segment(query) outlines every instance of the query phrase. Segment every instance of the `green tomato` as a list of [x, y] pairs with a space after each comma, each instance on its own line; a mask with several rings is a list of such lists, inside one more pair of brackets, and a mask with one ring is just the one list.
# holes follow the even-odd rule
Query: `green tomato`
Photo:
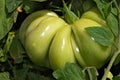
[[[94, 38], [90, 37], [86, 31], [85, 30], [86, 27], [98, 26], [99, 27], [103, 26], [108, 27], [105, 21], [101, 16], [97, 10], [98, 9], [92, 9], [84, 13], [80, 19], [76, 21], [72, 24], [67, 24], [64, 20], [59, 17], [53, 12], [45, 10], [36, 12], [27, 17], [21, 26], [19, 33], [20, 39], [22, 43], [25, 48], [26, 52], [33, 63], [34, 63], [39, 66], [49, 67], [53, 69], [54, 70], [64, 67], [65, 64], [69, 62], [71, 63], [75, 63], [78, 62], [82, 67], [86, 67], [93, 66], [97, 68], [101, 68], [106, 62], [110, 58], [111, 54], [111, 46], [103, 46], [94, 41]], [[92, 18], [91, 16], [92, 14]]]
[[[23, 25], [20, 30], [20, 39], [22, 42], [28, 55], [32, 61], [34, 63], [40, 66], [42, 66], [49, 67], [49, 63], [48, 58], [49, 48], [53, 38], [59, 29], [60, 29], [67, 25], [64, 20], [63, 20], [55, 15], [55, 13], [48, 12], [48, 13], [46, 14], [51, 13], [51, 15], [45, 15], [41, 16], [41, 15], [37, 18], [36, 18], [33, 20], [31, 22], [27, 27], [25, 23], [26, 21], [27, 23], [26, 19], [24, 23], [23, 21]], [[25, 31], [23, 27], [26, 27], [26, 29]], [[24, 32], [24, 35], [21, 34], [23, 34], [22, 31]], [[33, 15], [36, 13], [31, 14]], [[69, 61], [68, 59], [67, 61]]]
[[53, 38], [56, 32], [65, 25], [64, 21], [61, 19], [57, 17], [49, 16], [46, 17], [47, 16], [44, 16], [40, 18], [40, 19], [44, 17], [45, 17], [43, 21], [43, 19], [41, 20], [37, 26], [32, 26], [35, 25], [34, 20], [31, 24], [30, 26], [29, 24], [29, 27], [26, 32], [25, 44], [25, 48], [29, 56], [34, 63], [38, 64], [38, 63], [42, 66], [47, 65], [47, 66], [49, 65], [47, 61], [45, 60], [49, 57], [47, 57], [48, 53], [49, 49], [48, 51], [51, 41]]
[[[92, 9], [86, 12], [82, 15], [81, 19], [78, 20], [74, 22], [72, 27], [74, 35], [74, 39], [75, 39], [74, 41], [72, 40], [73, 47], [75, 55], [80, 65], [84, 67], [95, 66], [96, 68], [100, 68], [108, 61], [112, 54], [111, 52], [112, 46], [113, 45], [107, 46], [105, 46], [101, 45], [94, 40], [94, 38], [89, 36], [85, 29], [85, 28], [90, 27], [95, 27], [93, 26], [102, 27], [108, 27], [108, 24], [107, 26], [106, 22], [99, 13], [97, 9], [96, 8], [92, 8]], [[76, 42], [76, 43], [74, 42], [75, 40]]]
[[[90, 37], [86, 31], [85, 30], [86, 27], [90, 27], [94, 26], [101, 27], [102, 25], [90, 19], [82, 18], [77, 21], [75, 22], [74, 23], [72, 27], [75, 37], [77, 43], [79, 48], [79, 54], [80, 54], [79, 56], [77, 55], [78, 62], [83, 66], [85, 67], [86, 65], [86, 67], [89, 66], [95, 66], [97, 68], [101, 68], [110, 56], [111, 52], [110, 54], [111, 50], [111, 46], [103, 46], [94, 41], [94, 38]], [[82, 61], [81, 59], [82, 57]]]
[[90, 19], [96, 22], [97, 22], [103, 26], [105, 26], [106, 28], [107, 24], [105, 20], [104, 20], [102, 16], [99, 12], [97, 8], [94, 7], [92, 8], [88, 11], [85, 12], [81, 17], [81, 18], [85, 18]]
[[64, 27], [57, 32], [52, 42], [50, 47], [49, 56], [50, 64], [53, 70], [64, 67], [64, 65], [68, 62], [75, 63], [76, 61], [74, 55], [73, 48], [72, 50], [71, 39], [70, 41], [71, 37], [71, 27], [67, 25], [64, 26]]
[[[25, 44], [24, 42], [25, 40], [24, 41], [25, 37], [26, 31], [29, 26], [31, 22], [39, 17], [46, 15], [52, 16], [56, 16], [57, 18], [57, 14], [51, 11], [47, 10], [40, 10], [42, 11], [37, 11], [28, 16], [23, 22], [20, 28], [19, 33], [19, 37], [23, 45]], [[36, 25], [38, 21], [39, 22], [38, 20], [36, 23]]]

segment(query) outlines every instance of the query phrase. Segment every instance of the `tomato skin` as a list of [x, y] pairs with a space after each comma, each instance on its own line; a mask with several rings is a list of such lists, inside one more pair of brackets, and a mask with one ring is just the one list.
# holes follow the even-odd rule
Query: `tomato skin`
[[64, 27], [57, 32], [54, 38], [50, 47], [49, 56], [51, 66], [53, 70], [64, 67], [64, 65], [68, 62], [75, 63], [76, 61], [74, 55], [74, 53], [72, 47], [70, 37], [71, 39], [71, 27], [67, 25], [68, 26], [65, 25]]
[[100, 27], [105, 27], [107, 28], [108, 26], [106, 22], [103, 18], [99, 13], [97, 9], [96, 8], [92, 8], [92, 9], [84, 13], [81, 17], [82, 18], [74, 22], [72, 28], [74, 35], [75, 40], [77, 44], [76, 45], [74, 41], [73, 43], [74, 43], [73, 45], [79, 49], [76, 52], [75, 48], [73, 48], [74, 50], [75, 55], [80, 65], [84, 67], [94, 66], [99, 69], [100, 68], [109, 60], [112, 54], [111, 51], [112, 49], [112, 45], [108, 46], [105, 46], [101, 45], [95, 41], [94, 42], [94, 38], [89, 36], [87, 32], [86, 33], [85, 28], [90, 27], [95, 27], [93, 26]]
[[31, 14], [25, 19], [21, 25], [20, 29], [19, 30], [19, 37], [23, 45], [25, 44], [24, 42], [25, 40], [24, 41], [25, 37], [26, 31], [29, 26], [29, 25], [31, 22], [39, 17], [46, 15], [52, 16], [56, 16], [57, 18], [57, 14], [51, 11], [47, 10], [39, 10], [41, 11], [37, 11]]
[[[45, 18], [42, 21], [40, 21], [40, 23], [38, 24], [38, 26], [35, 26], [35, 27], [32, 25], [32, 27], [31, 27], [31, 24], [30, 27], [27, 29], [27, 31], [26, 31], [25, 48], [26, 48], [26, 50], [29, 56], [31, 59], [34, 59], [32, 60], [33, 62], [36, 63], [36, 64], [39, 63], [41, 66], [47, 65], [49, 63], [46, 60], [47, 59], [47, 55], [49, 55], [47, 54], [48, 53], [48, 50], [52, 39], [54, 37], [55, 34], [59, 29], [62, 28], [63, 25], [65, 25], [64, 21], [61, 19], [60, 18], [54, 17], [53, 16], [49, 16], [47, 17], [45, 16]], [[34, 28], [32, 28], [33, 26]], [[33, 23], [34, 24], [34, 22]], [[32, 29], [32, 31], [31, 30]], [[34, 55], [33, 54], [34, 53]], [[41, 18], [40, 18], [41, 19]], [[31, 29], [30, 29], [31, 28]], [[44, 64], [45, 63], [45, 64]]]
[[109, 59], [111, 52], [111, 46], [103, 46], [94, 41], [94, 38], [90, 37], [86, 31], [85, 30], [86, 27], [94, 26], [101, 27], [102, 25], [90, 19], [82, 18], [81, 19], [75, 22], [74, 23], [72, 27], [75, 37], [77, 43], [80, 51], [79, 53], [80, 55], [80, 59], [82, 56], [82, 58], [84, 62], [84, 63], [80, 61], [78, 55], [77, 57], [78, 61], [81, 65], [85, 67], [90, 66], [95, 66], [97, 68], [101, 68], [104, 64], [106, 61], [108, 57]]
[[[19, 33], [20, 39], [26, 51], [26, 52], [33, 63], [39, 66], [48, 67], [53, 69], [54, 70], [64, 67], [64, 65], [68, 62], [72, 63], [76, 63], [78, 62], [82, 67], [86, 67], [93, 66], [99, 69], [100, 68], [105, 64], [108, 59], [109, 61], [109, 59], [111, 55], [111, 47], [113, 46], [103, 46], [94, 41], [94, 39], [88, 35], [88, 34], [85, 30], [86, 27], [91, 27], [95, 26], [100, 27], [108, 27], [105, 21], [100, 15], [96, 9], [91, 9], [91, 10], [84, 13], [79, 20], [76, 21], [71, 24], [67, 24], [64, 20], [57, 16], [58, 15], [53, 12], [44, 10], [32, 14], [26, 19], [25, 20], [21, 26]], [[91, 17], [91, 15], [93, 16], [95, 17]]]
[[85, 18], [90, 19], [96, 22], [97, 22], [103, 26], [106, 27], [108, 26], [106, 22], [102, 16], [99, 12], [97, 8], [94, 7], [88, 11], [85, 12], [81, 17], [81, 18]]
[[[48, 58], [49, 48], [53, 38], [59, 29], [60, 29], [67, 25], [67, 23], [64, 23], [66, 22], [54, 14], [50, 12], [48, 12], [47, 15], [40, 16], [37, 18], [36, 18], [32, 21], [31, 22], [28, 26], [24, 26], [26, 27], [26, 30], [24, 32], [24, 36], [20, 37], [21, 39], [22, 42], [28, 55], [32, 61], [34, 63], [39, 66], [43, 66], [47, 67], [51, 66], [49, 64]], [[20, 28], [20, 36], [21, 36], [22, 33], [23, 35], [22, 30], [24, 30], [23, 25], [21, 30]], [[51, 15], [48, 15], [48, 13], [51, 13]], [[27, 22], [26, 20], [24, 23]], [[65, 61], [70, 61], [68, 60], [67, 60]]]

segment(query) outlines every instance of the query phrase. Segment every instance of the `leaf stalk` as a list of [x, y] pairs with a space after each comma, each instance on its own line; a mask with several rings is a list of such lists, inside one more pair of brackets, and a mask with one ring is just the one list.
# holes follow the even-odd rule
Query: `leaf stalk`
[[115, 52], [111, 60], [110, 59], [110, 63], [108, 65], [107, 69], [106, 69], [104, 74], [101, 80], [106, 80], [108, 74], [115, 60], [120, 53], [120, 48], [119, 50]]

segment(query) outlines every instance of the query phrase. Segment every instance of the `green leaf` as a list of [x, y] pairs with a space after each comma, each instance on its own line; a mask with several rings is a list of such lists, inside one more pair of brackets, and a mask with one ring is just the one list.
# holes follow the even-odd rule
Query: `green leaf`
[[31, 13], [38, 10], [45, 9], [47, 7], [45, 6], [49, 6], [45, 3], [43, 2], [34, 1], [30, 0], [24, 0], [23, 3], [23, 8], [26, 12], [27, 13]]
[[17, 7], [21, 4], [23, 0], [5, 0], [6, 4], [5, 2], [8, 13], [10, 13], [14, 11], [16, 8], [17, 10]]
[[81, 0], [75, 0], [77, 1], [72, 0], [71, 5], [70, 3], [71, 7], [71, 9], [80, 19], [82, 12], [83, 14], [83, 8], [82, 4], [83, 6], [83, 1]]
[[7, 54], [9, 51], [12, 41], [14, 37], [14, 32], [9, 32], [6, 42], [3, 49], [0, 50], [0, 60], [1, 62], [5, 62], [7, 59]]
[[9, 50], [12, 43], [13, 39], [15, 35], [15, 33], [13, 32], [9, 32], [8, 37], [5, 44], [3, 49], [5, 54], [7, 54]]
[[10, 52], [9, 50], [10, 54], [10, 55], [13, 59], [15, 63], [19, 63], [23, 61], [23, 56], [24, 50], [18, 38], [18, 36], [15, 36], [13, 39], [13, 40], [10, 47]]
[[17, 80], [25, 80], [27, 76], [30, 66], [30, 65], [25, 64], [21, 64], [22, 67], [23, 65], [23, 67], [19, 69], [18, 67], [17, 69], [15, 65], [13, 69], [14, 75], [14, 79]]
[[64, 1], [64, 0], [63, 1], [63, 12], [65, 20], [69, 23], [73, 23], [75, 21], [79, 19], [74, 12], [73, 12], [69, 9]]
[[103, 27], [87, 27], [89, 28], [85, 28], [88, 33], [91, 37], [93, 39], [100, 44], [104, 46], [108, 46], [112, 44], [114, 40], [114, 36], [111, 31], [107, 28]]
[[118, 36], [118, 17], [114, 17], [117, 16], [118, 16], [118, 14], [117, 7], [114, 6], [116, 2], [115, 0], [113, 1], [114, 0], [108, 1], [104, 0], [100, 1], [102, 0], [93, 0], [95, 1], [100, 12], [104, 18], [107, 22], [110, 28], [116, 37]]
[[51, 80], [51, 78], [49, 77], [44, 76], [38, 73], [33, 72], [29, 72], [28, 75], [28, 80]]
[[93, 1], [91, 0], [86, 0], [85, 2], [84, 0], [83, 7], [84, 12], [88, 10], [94, 6], [95, 5]]
[[116, 76], [114, 76], [113, 80], [120, 80], [120, 75]]
[[76, 64], [72, 63], [67, 63], [64, 68], [60, 69], [57, 70], [53, 72], [53, 76], [58, 80], [87, 80], [85, 78], [85, 74], [81, 68], [79, 68], [81, 67]]
[[93, 0], [96, 4], [100, 12], [105, 19], [111, 11], [111, 8], [112, 4], [109, 0], [109, 2], [105, 2], [105, 0], [101, 1], [102, 0]]
[[1, 72], [0, 75], [0, 80], [10, 80], [9, 75], [9, 73], [7, 72]]
[[40, 2], [47, 1], [45, 0], [32, 0], [30, 1], [35, 1]]
[[114, 63], [114, 65], [118, 65], [120, 62], [120, 54], [119, 54], [116, 59]]
[[116, 16], [118, 16], [118, 10], [116, 8], [112, 8], [111, 11], [112, 14]]
[[3, 49], [0, 48], [0, 62], [3, 62], [4, 60], [3, 56], [4, 57]]
[[12, 28], [14, 21], [15, 21], [17, 16], [16, 17], [17, 13], [14, 12], [10, 14], [9, 15], [6, 11], [5, 4], [5, 0], [0, 0], [0, 12], [1, 10], [0, 15], [0, 40], [3, 39], [10, 30]]
[[110, 13], [107, 18], [106, 20], [112, 31], [117, 38], [118, 35], [118, 18], [116, 17], [111, 13]]
[[98, 73], [96, 68], [94, 67], [87, 67], [85, 70], [88, 75], [86, 76], [88, 76], [88, 80], [97, 80]]

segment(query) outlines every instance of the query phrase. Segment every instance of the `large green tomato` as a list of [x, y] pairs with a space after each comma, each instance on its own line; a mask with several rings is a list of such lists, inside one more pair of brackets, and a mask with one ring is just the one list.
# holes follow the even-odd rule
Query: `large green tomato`
[[86, 31], [85, 30], [86, 27], [90, 27], [94, 26], [101, 27], [103, 26], [108, 27], [105, 20], [103, 19], [97, 10], [98, 9], [91, 9], [83, 14], [80, 19], [71, 24], [67, 24], [64, 20], [59, 17], [53, 12], [46, 10], [36, 12], [27, 17], [21, 26], [19, 33], [20, 39], [22, 43], [25, 48], [26, 52], [33, 63], [34, 63], [39, 66], [49, 67], [53, 69], [54, 70], [64, 67], [64, 65], [68, 62], [73, 63], [77, 63], [77, 62], [83, 67], [95, 66], [97, 68], [101, 68], [110, 57], [111, 55], [111, 46], [103, 46], [94, 41], [94, 38], [90, 37]]
[[[49, 67], [49, 62], [48, 58], [49, 48], [53, 39], [55, 35], [58, 31], [66, 26], [67, 26], [67, 25], [64, 20], [63, 20], [56, 15], [55, 13], [48, 11], [46, 11], [46, 13], [44, 11], [40, 11], [38, 12], [36, 14], [36, 12], [30, 15], [23, 23], [20, 29], [19, 35], [22, 42], [28, 55], [33, 62], [38, 65], [41, 66]], [[70, 53], [70, 54], [71, 57], [67, 60], [66, 58], [66, 61], [64, 60], [60, 60], [65, 63], [62, 63], [59, 65], [55, 67], [58, 67], [62, 66], [66, 63], [64, 62], [71, 62], [75, 62], [75, 58], [73, 57], [73, 53]], [[67, 45], [64, 49], [65, 49], [66, 47], [68, 52], [71, 52], [68, 50], [72, 48], [68, 48], [67, 49]], [[66, 52], [66, 51], [62, 51], [67, 55], [69, 55], [69, 53], [67, 53]], [[39, 17], [35, 17], [32, 15], [37, 15], [38, 13]], [[71, 29], [69, 30], [68, 28], [69, 35]], [[54, 49], [57, 49], [58, 46], [55, 47]], [[56, 53], [50, 53], [54, 55]], [[60, 58], [56, 63], [58, 62], [59, 63]], [[46, 14], [44, 14], [41, 12], [43, 12]], [[42, 13], [42, 15], [41, 17], [41, 13]], [[66, 34], [65, 38], [67, 36]], [[65, 44], [67, 42], [66, 40]], [[60, 52], [60, 51], [61, 50], [57, 51]], [[51, 51], [53, 50], [52, 48]], [[28, 20], [28, 24], [27, 22]], [[34, 18], [36, 19], [33, 19]]]

